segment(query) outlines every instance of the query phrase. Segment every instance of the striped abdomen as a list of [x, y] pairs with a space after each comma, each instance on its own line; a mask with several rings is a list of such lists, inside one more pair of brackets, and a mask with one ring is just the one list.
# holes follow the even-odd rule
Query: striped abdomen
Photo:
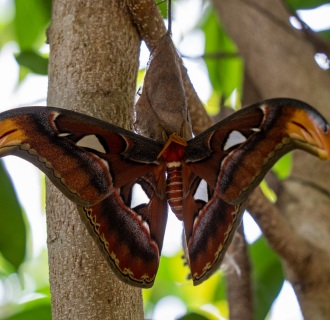
[[169, 204], [172, 210], [176, 215], [179, 220], [182, 220], [182, 207], [183, 193], [182, 170], [182, 166], [180, 161], [167, 162], [167, 186], [166, 191]]

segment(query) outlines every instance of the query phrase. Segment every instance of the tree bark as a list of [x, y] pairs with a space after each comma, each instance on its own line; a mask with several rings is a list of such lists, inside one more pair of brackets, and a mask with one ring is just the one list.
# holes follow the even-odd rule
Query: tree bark
[[[330, 240], [330, 219], [329, 215], [330, 199], [330, 190], [329, 186], [330, 166], [329, 162], [321, 162], [316, 158], [304, 153], [298, 152], [294, 154], [294, 167], [291, 177], [283, 183], [276, 210], [269, 216], [267, 212], [258, 210], [263, 206], [256, 195], [254, 199], [258, 214], [254, 215], [271, 245], [281, 255], [287, 278], [292, 284], [306, 319], [328, 319], [330, 315], [330, 250], [328, 244]], [[282, 1], [230, 0], [214, 0], [213, 2], [223, 24], [237, 45], [240, 54], [244, 59], [247, 75], [252, 87], [261, 99], [276, 97], [290, 97], [303, 100], [319, 109], [327, 119], [330, 119], [330, 110], [328, 106], [330, 99], [330, 76], [317, 66], [314, 59], [315, 49], [304, 32], [293, 29], [289, 23], [289, 15]]]
[[[49, 82], [48, 105], [71, 109], [103, 119], [122, 127], [129, 128], [132, 124], [132, 111], [138, 66], [138, 57], [140, 40], [124, 2], [115, 0], [109, 1], [77, 1], [53, 0], [52, 19], [48, 34], [50, 47]], [[47, 219], [48, 243], [52, 305], [52, 319], [144, 319], [141, 290], [127, 285], [118, 280], [106, 263], [100, 252], [81, 221], [76, 207], [48, 182], [47, 185]]]
[[228, 255], [231, 256], [230, 260], [234, 261], [231, 264], [227, 262], [229, 266], [226, 271], [227, 293], [229, 304], [229, 318], [232, 320], [253, 320], [254, 303], [252, 291], [251, 270], [250, 262], [248, 254], [247, 244], [244, 235], [243, 222], [237, 230], [232, 242], [229, 247], [226, 257], [228, 262]]

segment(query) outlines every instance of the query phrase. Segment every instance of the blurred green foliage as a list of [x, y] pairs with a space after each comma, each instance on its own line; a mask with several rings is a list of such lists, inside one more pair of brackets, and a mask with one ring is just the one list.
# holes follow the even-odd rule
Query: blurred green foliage
[[210, 80], [214, 90], [218, 96], [227, 99], [235, 90], [241, 93], [243, 84], [243, 64], [242, 60], [239, 56], [236, 46], [219, 23], [219, 18], [211, 7], [205, 14], [201, 22], [201, 27], [205, 36], [205, 58]]
[[322, 5], [330, 3], [328, 2], [330, 1], [320, 0], [286, 0], [285, 2], [294, 10], [308, 9], [312, 9]]
[[51, 319], [50, 306], [50, 299], [48, 273], [47, 253], [44, 249], [39, 256], [33, 257], [27, 249], [32, 246], [30, 235], [30, 229], [15, 193], [13, 186], [1, 160], [0, 161], [0, 248], [0, 290], [5, 294], [0, 301], [0, 319], [27, 319]]
[[10, 263], [13, 268], [13, 271], [17, 271], [19, 267], [23, 262], [25, 257], [25, 253], [27, 233], [25, 219], [23, 212], [19, 204], [10, 179], [1, 161], [0, 164], [0, 183], [1, 187], [0, 198], [0, 224], [1, 228], [0, 237], [0, 249], [3, 259]]

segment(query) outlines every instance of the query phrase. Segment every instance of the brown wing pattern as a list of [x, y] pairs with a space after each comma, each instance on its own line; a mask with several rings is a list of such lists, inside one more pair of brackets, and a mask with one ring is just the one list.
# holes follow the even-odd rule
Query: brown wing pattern
[[[167, 200], [165, 196], [164, 167], [159, 165], [157, 157], [162, 148], [161, 144], [91, 117], [58, 108], [26, 107], [5, 112], [0, 115], [0, 156], [11, 154], [24, 158], [41, 169], [64, 194], [78, 205], [81, 216], [89, 231], [96, 241], [111, 267], [122, 280], [134, 286], [150, 287], [153, 283], [158, 268], [167, 216]], [[133, 188], [137, 183], [141, 186], [148, 198], [147, 202], [131, 208]]]
[[329, 125], [323, 117], [313, 108], [302, 102], [289, 99], [274, 99], [242, 109], [188, 142], [185, 155], [187, 170], [207, 183], [209, 196], [206, 200], [196, 200], [195, 195], [198, 185], [190, 189], [184, 203], [184, 223], [191, 270], [194, 283], [198, 284], [206, 279], [219, 267], [225, 251], [236, 229], [240, 222], [247, 198], [262, 180], [266, 173], [281, 156], [294, 149], [302, 149], [324, 159], [330, 158], [330, 130]]
[[151, 171], [158, 165], [157, 156], [162, 148], [161, 144], [134, 134], [128, 131], [91, 117], [74, 112], [57, 108], [45, 107], [25, 107], [4, 112], [0, 116], [0, 156], [10, 155], [16, 155], [27, 160], [40, 168], [61, 191], [70, 199], [79, 205], [88, 206], [100, 202], [116, 189]]
[[[0, 113], [0, 157], [11, 154], [24, 158], [39, 167], [64, 194], [78, 205], [82, 219], [112, 268], [121, 280], [134, 286], [149, 287], [153, 284], [159, 263], [167, 217], [166, 176], [166, 161], [157, 159], [163, 150], [163, 145], [102, 121], [78, 113], [57, 108], [28, 107]], [[242, 216], [247, 198], [275, 162], [283, 155], [293, 149], [302, 149], [324, 159], [330, 158], [330, 128], [325, 119], [313, 108], [299, 101], [288, 99], [274, 99], [242, 109], [188, 142], [184, 150], [184, 158], [181, 162], [183, 222], [192, 277], [195, 285], [204, 281], [218, 268]], [[146, 195], [146, 200], [136, 204], [134, 195], [136, 186], [140, 186]], [[181, 157], [174, 153], [172, 162]]]
[[152, 286], [155, 279], [158, 268], [167, 218], [167, 199], [157, 194], [156, 185], [161, 183], [165, 188], [164, 175], [156, 176], [150, 174], [137, 180], [149, 198], [149, 203], [142, 203], [135, 207], [131, 208], [131, 203], [133, 183], [116, 190], [103, 201], [89, 208], [81, 207], [79, 209], [82, 218], [92, 236], [96, 241], [99, 247], [112, 269], [121, 280], [129, 284], [134, 286], [147, 288]]

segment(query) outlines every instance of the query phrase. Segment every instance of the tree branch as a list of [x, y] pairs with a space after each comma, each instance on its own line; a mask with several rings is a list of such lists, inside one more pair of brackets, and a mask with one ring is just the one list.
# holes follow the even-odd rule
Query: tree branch
[[307, 41], [308, 41], [314, 46], [315, 52], [316, 53], [321, 53], [321, 52], [326, 54], [328, 58], [328, 62], [329, 64], [330, 54], [330, 44], [323, 39], [315, 32], [303, 21], [300, 18], [296, 12], [290, 8], [286, 1], [282, 0], [282, 4], [286, 9], [291, 16], [296, 18], [300, 25], [306, 37]]
[[[330, 315], [329, 299], [330, 295], [329, 284], [329, 261], [330, 253], [328, 248], [330, 224], [329, 212], [330, 202], [328, 197], [318, 191], [314, 192], [308, 185], [317, 185], [324, 190], [329, 190], [330, 163], [321, 163], [320, 160], [302, 152], [296, 152], [294, 156], [293, 176], [310, 183], [306, 185], [285, 181], [276, 207], [263, 203], [258, 192], [250, 198], [249, 209], [263, 229], [268, 240], [282, 256], [287, 279], [292, 283], [306, 319], [327, 319]], [[328, 106], [330, 99], [330, 78], [327, 73], [317, 66], [314, 59], [315, 49], [302, 31], [291, 28], [289, 21], [289, 14], [281, 1], [265, 0], [261, 2], [256, 0], [213, 0], [214, 6], [221, 16], [221, 21], [236, 44], [240, 54], [243, 58], [248, 76], [253, 80], [253, 88], [259, 95], [261, 100], [274, 97], [293, 97], [305, 101], [318, 108], [326, 118], [330, 119], [330, 110]]]
[[284, 259], [289, 263], [294, 265], [304, 263], [308, 258], [312, 249], [310, 244], [297, 235], [288, 224], [286, 219], [280, 212], [278, 207], [269, 202], [269, 201], [258, 187], [257, 188], [250, 197], [248, 202], [247, 209], [258, 224], [273, 250], [275, 251]]
[[237, 231], [229, 248], [226, 256], [228, 261], [228, 256], [232, 256], [234, 267], [229, 264], [229, 268], [226, 271], [228, 296], [229, 310], [229, 318], [232, 320], [251, 320], [254, 318], [253, 309], [253, 300], [251, 276], [251, 268], [247, 250], [247, 245], [244, 234], [243, 224], [241, 224]]
[[[116, 1], [89, 1], [82, 3], [78, 1], [53, 0], [52, 5], [52, 19], [48, 34], [50, 47], [48, 101], [49, 105], [68, 108], [108, 120], [123, 127], [129, 127], [132, 119], [132, 110], [138, 64], [139, 39], [129, 16]], [[75, 205], [67, 199], [52, 185], [47, 182], [47, 226], [52, 308], [52, 318], [56, 320], [63, 319], [144, 319], [141, 290], [127, 285], [118, 280], [107, 264], [80, 218]]]

